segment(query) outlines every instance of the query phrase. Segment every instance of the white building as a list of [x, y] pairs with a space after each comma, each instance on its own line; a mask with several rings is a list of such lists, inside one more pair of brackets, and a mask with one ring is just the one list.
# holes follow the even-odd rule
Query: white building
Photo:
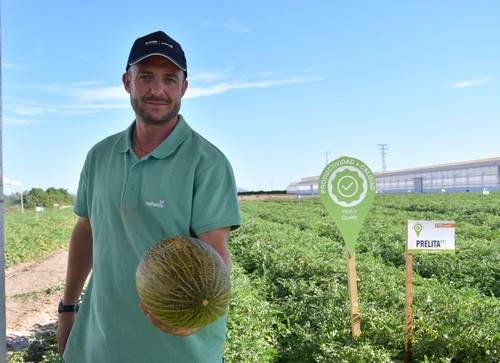
[[[453, 163], [383, 172], [375, 172], [377, 188], [377, 193], [430, 193], [439, 192], [496, 191], [500, 191], [500, 157], [472, 161]], [[299, 182], [292, 182], [287, 188], [287, 194], [307, 195], [318, 194], [318, 182], [319, 176], [302, 178]]]

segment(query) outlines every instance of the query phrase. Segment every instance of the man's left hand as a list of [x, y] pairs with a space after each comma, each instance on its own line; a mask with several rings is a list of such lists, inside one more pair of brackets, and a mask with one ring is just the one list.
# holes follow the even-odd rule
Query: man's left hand
[[189, 336], [196, 333], [200, 328], [182, 329], [177, 328], [168, 326], [163, 324], [156, 319], [154, 317], [150, 312], [146, 310], [143, 304], [139, 304], [139, 306], [146, 316], [155, 327], [161, 330], [174, 336], [185, 337]]

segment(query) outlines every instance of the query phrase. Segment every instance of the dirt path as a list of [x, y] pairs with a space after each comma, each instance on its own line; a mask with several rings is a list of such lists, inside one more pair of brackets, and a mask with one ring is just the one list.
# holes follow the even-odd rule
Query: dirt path
[[17, 351], [25, 348], [31, 338], [46, 333], [52, 329], [53, 325], [57, 320], [57, 304], [62, 295], [62, 284], [65, 278], [67, 259], [67, 249], [63, 249], [43, 260], [24, 263], [6, 270], [5, 284], [6, 290], [6, 321], [7, 345], [9, 351]]

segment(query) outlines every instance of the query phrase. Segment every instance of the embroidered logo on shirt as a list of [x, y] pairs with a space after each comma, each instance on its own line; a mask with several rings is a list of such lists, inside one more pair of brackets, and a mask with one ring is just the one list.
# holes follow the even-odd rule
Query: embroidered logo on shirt
[[161, 208], [161, 209], [165, 207], [165, 201], [163, 200], [161, 200], [157, 202], [151, 201], [147, 201], [146, 200], [145, 205], [149, 207]]

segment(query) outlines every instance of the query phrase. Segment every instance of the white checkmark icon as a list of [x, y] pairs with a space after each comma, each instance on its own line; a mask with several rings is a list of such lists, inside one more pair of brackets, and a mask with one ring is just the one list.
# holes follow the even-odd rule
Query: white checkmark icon
[[341, 187], [346, 191], [351, 188], [354, 183], [355, 182], [352, 182], [348, 185], [342, 185]]

